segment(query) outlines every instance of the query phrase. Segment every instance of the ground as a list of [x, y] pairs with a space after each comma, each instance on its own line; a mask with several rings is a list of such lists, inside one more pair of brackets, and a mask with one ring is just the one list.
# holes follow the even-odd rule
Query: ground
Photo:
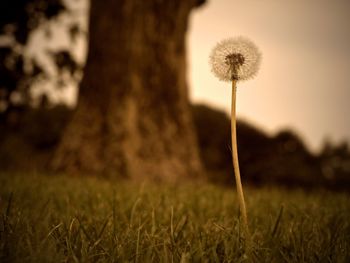
[[253, 242], [251, 256], [245, 253], [239, 229], [238, 205], [233, 186], [224, 188], [206, 183], [187, 183], [176, 185], [167, 185], [148, 182], [140, 183], [83, 177], [0, 174], [0, 262], [193, 262], [350, 262], [350, 204], [348, 194], [331, 192], [324, 190], [305, 191], [296, 189], [292, 190], [265, 187], [258, 189], [250, 187], [246, 188], [246, 195], [249, 219]]

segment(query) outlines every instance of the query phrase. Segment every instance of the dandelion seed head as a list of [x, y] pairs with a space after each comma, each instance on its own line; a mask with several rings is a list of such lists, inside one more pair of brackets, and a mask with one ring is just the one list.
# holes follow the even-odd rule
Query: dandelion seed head
[[253, 42], [246, 38], [242, 37], [231, 38], [225, 39], [218, 43], [213, 49], [210, 56], [210, 63], [212, 72], [222, 81], [229, 81], [236, 80], [238, 81], [251, 79], [257, 74], [261, 60], [261, 54], [257, 47]]

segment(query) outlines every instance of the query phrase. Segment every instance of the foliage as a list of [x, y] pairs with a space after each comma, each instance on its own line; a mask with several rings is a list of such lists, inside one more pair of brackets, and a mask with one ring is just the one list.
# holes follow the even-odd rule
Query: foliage
[[14, 37], [18, 43], [25, 44], [31, 31], [38, 27], [42, 23], [46, 20], [51, 19], [56, 16], [65, 9], [65, 7], [61, 0], [14, 0], [10, 1], [0, 1], [0, 34], [10, 35]]
[[[51, 176], [0, 174], [0, 262], [7, 262], [241, 262], [246, 261], [240, 238], [237, 200], [233, 190], [220, 188], [212, 185], [192, 182], [176, 186], [147, 183], [140, 184], [93, 178], [75, 178], [63, 176]], [[350, 253], [350, 206], [347, 194], [324, 192], [305, 192], [298, 190], [285, 190], [274, 188], [259, 189], [247, 188], [247, 198], [254, 244], [253, 262], [349, 262]]]
[[[6, 114], [14, 108], [20, 107], [31, 104], [30, 89], [37, 79], [42, 78], [47, 79], [48, 77], [42, 65], [34, 58], [28, 55], [26, 50], [31, 34], [41, 26], [58, 17], [62, 12], [66, 12], [67, 8], [62, 0], [16, 0], [14, 1], [0, 1], [0, 8], [0, 87], [0, 115]], [[80, 67], [68, 50], [58, 50], [50, 53], [59, 70], [57, 84], [58, 87], [65, 85], [62, 72], [66, 69], [72, 75], [79, 71]], [[76, 25], [71, 25], [71, 28], [67, 28], [71, 33], [72, 41], [78, 30]], [[51, 35], [48, 30], [46, 38], [41, 41], [46, 41], [50, 39]]]

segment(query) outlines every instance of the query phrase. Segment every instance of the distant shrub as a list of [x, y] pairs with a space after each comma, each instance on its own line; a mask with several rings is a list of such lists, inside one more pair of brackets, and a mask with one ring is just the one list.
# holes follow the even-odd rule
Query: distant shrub
[[[345, 185], [349, 185], [350, 179], [350, 167], [347, 171], [344, 167], [350, 166], [350, 152], [343, 147], [342, 151], [334, 149], [331, 146], [320, 155], [316, 155], [311, 153], [297, 134], [289, 130], [281, 131], [277, 135], [273, 136], [267, 134], [244, 121], [237, 121], [237, 133], [240, 168], [242, 172], [242, 178], [243, 182], [257, 185], [266, 184], [276, 184], [288, 187], [317, 187], [321, 186], [346, 189]], [[216, 110], [204, 105], [193, 105], [193, 112], [194, 122], [196, 128], [201, 157], [205, 167], [208, 172], [208, 177], [211, 182], [228, 184], [233, 181], [233, 171], [231, 163], [230, 142], [230, 121], [227, 115], [223, 111]], [[341, 152], [342, 171], [334, 160], [338, 159]], [[332, 180], [326, 178], [325, 171], [328, 171], [328, 176], [332, 177]]]
[[60, 139], [63, 130], [71, 114], [71, 110], [65, 106], [60, 105], [50, 108], [35, 108], [17, 109], [11, 112], [4, 118], [0, 124], [0, 170], [45, 170], [51, 155]]

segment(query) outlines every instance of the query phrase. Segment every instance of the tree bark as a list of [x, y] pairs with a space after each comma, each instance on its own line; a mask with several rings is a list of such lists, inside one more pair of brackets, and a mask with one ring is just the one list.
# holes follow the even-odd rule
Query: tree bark
[[149, 0], [145, 1], [133, 0], [92, 0], [91, 7], [89, 37], [89, 51], [83, 79], [80, 88], [78, 105], [53, 159], [52, 165], [55, 170], [62, 170], [69, 173], [118, 175], [133, 178], [156, 178], [169, 181], [184, 177], [197, 176], [201, 169], [196, 139], [194, 133], [188, 98], [186, 80], [186, 66], [185, 35], [190, 11], [202, 2], [197, 0]]

